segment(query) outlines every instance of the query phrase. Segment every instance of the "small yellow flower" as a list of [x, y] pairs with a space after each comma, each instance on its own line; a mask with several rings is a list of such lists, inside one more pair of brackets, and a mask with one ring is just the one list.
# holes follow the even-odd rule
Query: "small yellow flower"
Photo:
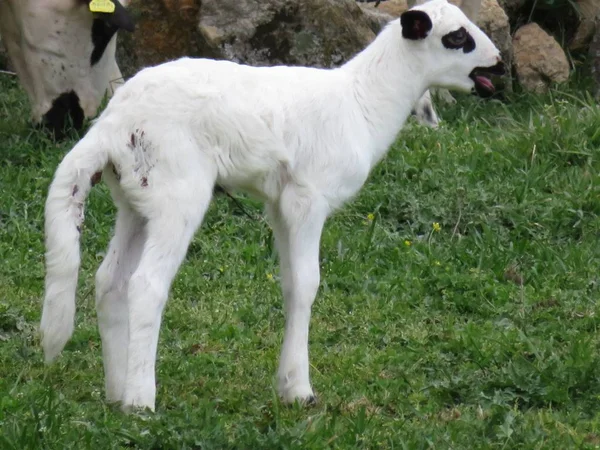
[[405, 240], [404, 243], [405, 246], [410, 247], [412, 244], [413, 243], [409, 240]]
[[441, 227], [439, 223], [438, 222], [434, 222], [432, 228], [433, 226], [433, 231], [438, 232], [442, 231], [441, 230]]
[[271, 273], [267, 273], [266, 276], [269, 281], [273, 281], [274, 279], [273, 274]]
[[434, 263], [435, 266], [440, 266], [441, 264], [441, 262], [437, 260], [435, 260]]
[[373, 221], [375, 218], [374, 214], [373, 213], [369, 213], [367, 217], [367, 218], [369, 221]]

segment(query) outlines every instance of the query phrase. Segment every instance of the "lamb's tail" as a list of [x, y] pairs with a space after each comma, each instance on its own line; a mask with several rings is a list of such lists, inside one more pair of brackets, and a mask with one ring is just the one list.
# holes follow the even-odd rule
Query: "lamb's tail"
[[109, 161], [108, 148], [103, 144], [104, 140], [98, 130], [93, 127], [81, 141], [66, 155], [58, 167], [48, 193], [45, 210], [46, 266], [45, 293], [40, 329], [46, 363], [50, 362], [60, 353], [71, 336], [74, 329], [75, 299], [80, 261], [79, 239], [84, 215], [84, 203], [91, 188]]

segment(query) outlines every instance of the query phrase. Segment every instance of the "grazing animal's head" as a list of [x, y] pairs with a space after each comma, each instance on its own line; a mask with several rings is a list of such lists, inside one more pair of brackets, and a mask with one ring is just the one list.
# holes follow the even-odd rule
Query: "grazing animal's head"
[[0, 0], [0, 33], [18, 77], [30, 100], [34, 122], [42, 124], [54, 132], [55, 137], [61, 137], [69, 123], [76, 129], [81, 128], [85, 118], [94, 116], [107, 90], [110, 94], [119, 83], [121, 74], [115, 60], [115, 35], [119, 29], [133, 31], [133, 21], [123, 5], [127, 6], [128, 0], [113, 0], [100, 2], [111, 10], [107, 12], [97, 11], [91, 0]]
[[[90, 62], [93, 67], [101, 58], [109, 42], [119, 29], [122, 29], [130, 32], [134, 32], [134, 24], [131, 17], [119, 0], [110, 0], [114, 5], [114, 11], [109, 13], [105, 12], [95, 12], [93, 21], [91, 38], [94, 47], [90, 58]], [[81, 0], [89, 6], [93, 0]]]
[[423, 74], [432, 86], [465, 91], [474, 91], [483, 96], [491, 95], [495, 89], [489, 78], [491, 74], [502, 75], [504, 70], [499, 51], [493, 43], [477, 26], [470, 21], [460, 9], [444, 0], [432, 0], [402, 13], [400, 20], [403, 37], [412, 53], [415, 65], [422, 68]]

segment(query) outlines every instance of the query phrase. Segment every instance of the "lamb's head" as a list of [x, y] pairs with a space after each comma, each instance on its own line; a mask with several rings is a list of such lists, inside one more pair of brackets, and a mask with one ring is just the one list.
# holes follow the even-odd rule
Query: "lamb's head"
[[490, 39], [474, 24], [468, 19], [460, 9], [444, 0], [433, 0], [406, 11], [400, 18], [403, 38], [407, 41], [408, 48], [413, 51], [414, 58], [419, 60], [418, 65], [431, 86], [466, 91], [475, 90], [481, 97], [490, 95], [495, 91], [489, 75], [502, 75], [504, 70], [499, 51]]

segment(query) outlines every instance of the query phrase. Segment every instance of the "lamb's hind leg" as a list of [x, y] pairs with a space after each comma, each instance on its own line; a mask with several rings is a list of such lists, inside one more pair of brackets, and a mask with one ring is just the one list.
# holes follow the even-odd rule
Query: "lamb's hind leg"
[[154, 410], [156, 390], [155, 379], [155, 367], [159, 332], [163, 310], [166, 304], [171, 284], [186, 254], [188, 246], [196, 230], [200, 224], [211, 200], [215, 177], [189, 160], [189, 168], [192, 173], [188, 176], [180, 172], [180, 177], [166, 188], [162, 186], [147, 186], [146, 203], [142, 208], [147, 219], [145, 243], [139, 264], [129, 282], [128, 295], [129, 342], [127, 360], [127, 372], [123, 397], [123, 409], [127, 411], [134, 407], [144, 407]]
[[102, 341], [103, 360], [105, 376], [105, 386], [106, 398], [108, 402], [116, 402], [121, 401], [125, 384], [127, 365], [127, 348], [129, 340], [127, 294], [129, 279], [137, 267], [144, 243], [144, 220], [140, 217], [126, 205], [119, 205], [115, 230], [115, 234], [111, 241], [105, 258], [96, 275], [96, 305], [99, 329]]
[[284, 337], [278, 373], [278, 387], [280, 395], [284, 401], [290, 403], [296, 400], [307, 402], [314, 399], [309, 375], [308, 339], [311, 310], [320, 283], [319, 256], [319, 249], [321, 233], [329, 210], [325, 201], [319, 196], [306, 188], [291, 184], [284, 189], [278, 205], [273, 205], [267, 208], [275, 236], [279, 254], [286, 319]]

